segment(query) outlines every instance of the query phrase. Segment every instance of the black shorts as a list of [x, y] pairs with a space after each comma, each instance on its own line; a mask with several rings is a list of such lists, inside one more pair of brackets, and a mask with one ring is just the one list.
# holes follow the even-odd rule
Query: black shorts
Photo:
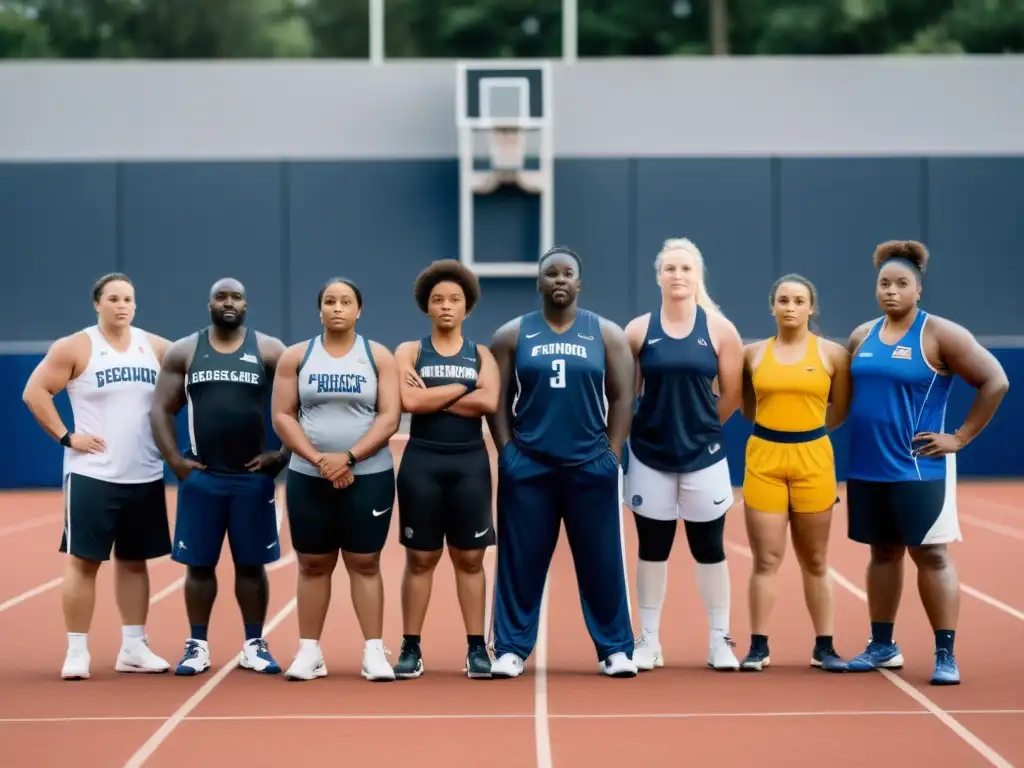
[[314, 555], [335, 553], [340, 550], [356, 554], [370, 554], [382, 551], [387, 539], [395, 496], [395, 474], [393, 469], [364, 475], [356, 475], [353, 483], [344, 489], [335, 489], [331, 482], [321, 477], [307, 475], [288, 469], [286, 481], [286, 503], [293, 548], [297, 553]]
[[883, 482], [848, 479], [847, 484], [848, 536], [851, 540], [870, 545], [900, 545], [913, 547], [957, 542], [962, 539], [958, 518], [955, 484], [943, 479], [925, 481]]
[[400, 542], [408, 548], [426, 551], [435, 551], [442, 548], [446, 539], [450, 547], [467, 550], [484, 548], [494, 545], [496, 540], [492, 511], [492, 484], [490, 459], [486, 446], [458, 451], [438, 450], [409, 441], [402, 456], [397, 479], [400, 526]]
[[64, 478], [64, 526], [59, 551], [87, 560], [108, 561], [112, 550], [116, 560], [143, 561], [168, 555], [172, 551], [164, 479], [141, 483], [117, 483], [71, 473]]

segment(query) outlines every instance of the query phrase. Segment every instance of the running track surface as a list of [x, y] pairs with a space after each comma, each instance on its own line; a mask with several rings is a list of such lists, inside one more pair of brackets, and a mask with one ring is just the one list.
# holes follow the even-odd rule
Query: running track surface
[[[813, 638], [792, 553], [787, 553], [771, 630], [772, 668], [762, 673], [721, 673], [706, 669], [707, 628], [682, 530], [677, 537], [662, 628], [667, 667], [625, 681], [602, 677], [582, 619], [571, 557], [563, 535], [553, 564], [538, 648], [519, 680], [474, 682], [461, 675], [465, 642], [450, 563], [441, 562], [423, 635], [426, 674], [418, 680], [379, 684], [360, 678], [362, 642], [349, 601], [346, 574], [339, 568], [323, 642], [329, 677], [298, 684], [233, 668], [242, 637], [228, 557], [219, 568], [221, 588], [211, 625], [212, 671], [198, 678], [116, 674], [113, 669], [120, 633], [109, 567], [101, 569], [91, 643], [93, 678], [67, 683], [58, 677], [66, 645], [60, 602], [61, 499], [57, 492], [0, 493], [0, 754], [6, 767], [57, 765], [73, 753], [76, 768], [317, 764], [343, 756], [354, 765], [431, 767], [486, 762], [489, 768], [620, 765], [817, 766], [1024, 766], [1024, 669], [1014, 665], [1024, 626], [1024, 587], [1016, 571], [1024, 557], [1024, 488], [1010, 484], [962, 484], [959, 492], [965, 542], [953, 549], [964, 589], [957, 646], [964, 684], [947, 689], [928, 686], [934, 642], [916, 593], [915, 571], [908, 565], [904, 603], [895, 630], [908, 664], [902, 672], [835, 676], [807, 666]], [[849, 657], [863, 649], [869, 629], [863, 586], [866, 550], [845, 540], [845, 506], [835, 510], [831, 548], [836, 611], [836, 644]], [[174, 665], [188, 630], [181, 593], [183, 568], [165, 559], [151, 565], [152, 603], [148, 628], [152, 647]], [[294, 602], [296, 571], [285, 521], [281, 529], [284, 559], [272, 573], [268, 637], [282, 667], [291, 663], [298, 642]], [[739, 500], [726, 523], [733, 596], [733, 634], [740, 657], [747, 645], [746, 582], [751, 568]], [[401, 637], [399, 588], [403, 565], [395, 517], [382, 561], [386, 590], [385, 642], [396, 659]], [[623, 515], [635, 627], [635, 533], [631, 517]], [[488, 590], [492, 584], [493, 550], [488, 557]], [[396, 456], [405, 438], [395, 437]]]

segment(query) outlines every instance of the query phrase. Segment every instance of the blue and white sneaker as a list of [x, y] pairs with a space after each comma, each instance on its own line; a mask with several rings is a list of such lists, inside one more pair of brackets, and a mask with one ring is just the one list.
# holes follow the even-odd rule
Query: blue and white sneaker
[[239, 667], [267, 674], [277, 674], [281, 673], [281, 668], [269, 651], [268, 642], [263, 638], [256, 638], [245, 642], [239, 657]]
[[930, 681], [931, 685], [956, 685], [960, 684], [960, 675], [954, 654], [950, 651], [943, 649], [938, 649], [935, 654], [936, 658], [935, 665], [932, 677]]
[[847, 670], [847, 662], [841, 658], [835, 649], [831, 646], [824, 648], [816, 646], [813, 650], [810, 665], [821, 669], [828, 672], [843, 672]]
[[881, 669], [902, 669], [904, 661], [900, 648], [895, 642], [887, 643], [880, 643], [870, 640], [864, 652], [863, 652], [846, 663], [846, 672], [866, 672]]
[[184, 653], [175, 670], [175, 676], [192, 676], [200, 674], [208, 670], [211, 666], [209, 650], [207, 641], [191, 639], [186, 640]]

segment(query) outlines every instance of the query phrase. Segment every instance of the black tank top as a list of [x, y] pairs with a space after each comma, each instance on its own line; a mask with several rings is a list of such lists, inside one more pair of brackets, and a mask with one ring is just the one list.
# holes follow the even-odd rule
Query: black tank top
[[210, 344], [208, 327], [199, 332], [194, 356], [186, 374], [186, 389], [190, 446], [186, 455], [205, 465], [209, 471], [224, 473], [246, 473], [246, 462], [266, 449], [266, 399], [269, 381], [258, 346], [256, 333], [247, 328], [243, 343], [235, 352], [220, 353]]
[[[469, 418], [441, 410], [433, 413], [412, 414], [410, 424], [410, 440], [429, 447], [441, 449], [463, 449], [483, 446], [482, 417]], [[431, 339], [428, 335], [420, 341], [420, 348], [415, 367], [420, 377], [428, 388], [450, 384], [463, 384], [474, 385], [478, 378], [480, 367], [480, 362], [475, 343], [465, 339], [459, 352], [451, 356], [441, 356], [433, 346]]]

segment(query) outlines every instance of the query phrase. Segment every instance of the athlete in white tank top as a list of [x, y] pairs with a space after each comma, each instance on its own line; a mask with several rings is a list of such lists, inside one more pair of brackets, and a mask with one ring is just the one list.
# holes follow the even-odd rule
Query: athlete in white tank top
[[[29, 377], [22, 399], [45, 432], [64, 446], [64, 528], [59, 551], [68, 553], [68, 566], [62, 586], [68, 648], [61, 674], [64, 679], [89, 678], [91, 660], [87, 640], [95, 602], [96, 578], [100, 566], [114, 555], [117, 581], [130, 598], [121, 602], [122, 640], [114, 669], [121, 672], [165, 673], [170, 665], [149, 648], [144, 627], [149, 605], [148, 560], [169, 554], [171, 547], [163, 481], [163, 463], [151, 433], [150, 410], [157, 375], [169, 341], [131, 326], [136, 311], [134, 286], [124, 274], [113, 273], [98, 279], [91, 294], [98, 324], [57, 340]], [[74, 432], [69, 432], [52, 400], [62, 389], [68, 393], [74, 415]]]
[[106, 339], [96, 325], [83, 330], [89, 338], [92, 348], [86, 369], [66, 386], [74, 417], [75, 431], [102, 436], [106, 447], [99, 453], [85, 453], [66, 446], [64, 453], [63, 474], [74, 473], [114, 483], [142, 483], [162, 479], [165, 465], [155, 443], [150, 425], [150, 412], [156, 379], [160, 365], [145, 331], [130, 327], [131, 340], [127, 351], [118, 351]]

